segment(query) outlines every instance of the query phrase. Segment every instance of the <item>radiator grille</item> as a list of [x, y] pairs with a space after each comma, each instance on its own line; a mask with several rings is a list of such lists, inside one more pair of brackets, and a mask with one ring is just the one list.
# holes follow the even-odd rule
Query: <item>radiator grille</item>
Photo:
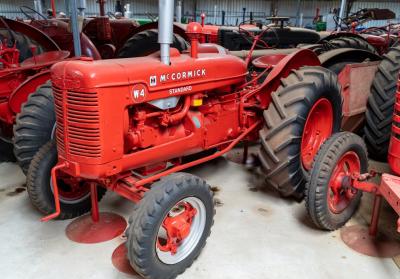
[[62, 106], [62, 102], [63, 96], [62, 92], [63, 91], [58, 88], [53, 86], [53, 94], [55, 101], [55, 109], [57, 124], [57, 132], [56, 139], [58, 151], [64, 154], [65, 154], [65, 145], [64, 140], [65, 136], [64, 125], [64, 115]]
[[[65, 92], [57, 88], [54, 88], [54, 94], [56, 107], [57, 127], [57, 143], [61, 151], [67, 152], [72, 155], [96, 158], [101, 156], [100, 131], [100, 125], [99, 106], [97, 93], [93, 93], [69, 91]], [[66, 101], [65, 112], [62, 101], [64, 93], [66, 96]]]

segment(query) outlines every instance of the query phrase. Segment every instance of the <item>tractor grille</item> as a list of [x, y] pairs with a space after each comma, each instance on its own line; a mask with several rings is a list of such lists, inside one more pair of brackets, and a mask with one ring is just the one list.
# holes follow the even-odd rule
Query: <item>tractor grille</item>
[[[99, 105], [97, 93], [93, 93], [69, 91], [65, 91], [55, 87], [53, 87], [54, 97], [55, 97], [57, 125], [57, 143], [59, 151], [63, 153], [67, 153], [71, 155], [87, 157], [93, 158], [97, 158], [101, 156], [100, 132], [100, 126]], [[64, 106], [62, 101], [66, 99], [66, 103]]]

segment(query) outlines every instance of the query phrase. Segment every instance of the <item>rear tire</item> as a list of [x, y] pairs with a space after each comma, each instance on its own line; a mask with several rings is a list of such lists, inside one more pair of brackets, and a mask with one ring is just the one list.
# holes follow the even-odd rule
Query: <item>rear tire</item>
[[[358, 163], [360, 167], [360, 174], [368, 172], [368, 161], [366, 147], [362, 139], [358, 136], [348, 132], [336, 134], [324, 143], [315, 159], [306, 187], [306, 192], [305, 203], [307, 211], [312, 221], [318, 228], [331, 231], [336, 230], [343, 226], [351, 218], [358, 207], [361, 200], [362, 192], [357, 190], [353, 193], [346, 191], [341, 187], [341, 195], [342, 203], [345, 202], [346, 207], [342, 208], [341, 211], [335, 211], [330, 208], [334, 207], [328, 203], [330, 203], [328, 195], [331, 195], [330, 188], [331, 179], [341, 159], [347, 154], [357, 155], [348, 158], [353, 158], [358, 157]], [[346, 196], [351, 194], [351, 199]]]
[[[146, 30], [138, 33], [132, 36], [125, 44], [121, 49], [118, 54], [118, 58], [140, 57], [149, 55], [155, 52], [159, 51], [158, 36], [158, 30], [154, 29]], [[174, 34], [173, 38], [173, 42], [171, 46], [172, 47], [177, 49], [181, 52], [188, 49], [189, 45], [180, 35]]]
[[[335, 74], [325, 68], [319, 67], [305, 67], [294, 71], [286, 78], [281, 80], [281, 85], [276, 92], [272, 93], [272, 101], [268, 109], [264, 112], [265, 126], [260, 132], [261, 146], [259, 153], [259, 157], [267, 183], [275, 188], [280, 192], [283, 197], [292, 196], [299, 199], [303, 197], [304, 193], [304, 188], [308, 171], [303, 164], [301, 150], [303, 134], [310, 111], [319, 100], [324, 99], [328, 100], [331, 105], [333, 114], [332, 132], [324, 138], [320, 140], [321, 144], [326, 139], [333, 133], [339, 132], [341, 126], [342, 108], [342, 101], [339, 83]], [[317, 152], [319, 146], [315, 146]]]
[[27, 174], [31, 161], [40, 148], [49, 141], [56, 121], [55, 117], [54, 102], [52, 91], [51, 82], [49, 82], [39, 87], [34, 93], [30, 95], [27, 101], [23, 106], [20, 113], [17, 116], [14, 128], [14, 152], [18, 162], [24, 173]]
[[[126, 232], [127, 238], [127, 243], [128, 257], [131, 264], [136, 271], [145, 278], [150, 279], [170, 279], [175, 278], [186, 270], [196, 259], [205, 245], [213, 224], [214, 210], [213, 194], [208, 184], [203, 180], [196, 176], [183, 173], [175, 173], [162, 179], [154, 184], [141, 201], [136, 206], [132, 215], [129, 220], [129, 227]], [[160, 234], [160, 228], [167, 228], [167, 219], [171, 218], [171, 213], [176, 218], [186, 213], [187, 208], [182, 206], [182, 203], [193, 205], [197, 209], [196, 213], [190, 223], [190, 233], [184, 238], [178, 242], [178, 246], [175, 255], [168, 251], [161, 251], [159, 250], [168, 246], [171, 233]], [[179, 206], [182, 209], [179, 213], [174, 210]]]
[[366, 124], [364, 129], [365, 139], [370, 157], [386, 163], [391, 133], [392, 120], [397, 89], [398, 76], [400, 71], [400, 47], [390, 49], [388, 53], [384, 55], [383, 59], [379, 66], [371, 88], [371, 93], [368, 100], [366, 115]]
[[[27, 190], [32, 204], [43, 214], [48, 215], [54, 212], [55, 210], [54, 198], [50, 182], [51, 178], [51, 169], [56, 166], [58, 158], [57, 155], [57, 150], [55, 142], [50, 141], [40, 149], [34, 157], [30, 166], [27, 176]], [[90, 191], [87, 193], [85, 192], [75, 200], [71, 199], [63, 199], [61, 192], [60, 193], [61, 200], [60, 201], [61, 213], [57, 219], [62, 220], [71, 219], [83, 215], [91, 210], [91, 206]], [[106, 189], [97, 186], [98, 192], [98, 200], [100, 201], [106, 192]], [[59, 183], [59, 192], [61, 189], [61, 183]]]

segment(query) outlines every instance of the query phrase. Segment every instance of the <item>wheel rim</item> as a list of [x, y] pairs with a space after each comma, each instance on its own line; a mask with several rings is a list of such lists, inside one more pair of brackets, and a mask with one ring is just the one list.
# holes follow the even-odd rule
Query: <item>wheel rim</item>
[[[61, 176], [57, 181], [59, 196], [60, 201], [66, 204], [76, 204], [81, 202], [87, 199], [90, 195], [90, 185], [84, 181], [80, 181], [75, 178], [70, 177], [66, 176]], [[51, 177], [50, 179], [50, 185], [53, 193], [53, 185]]]
[[189, 256], [196, 247], [202, 236], [205, 228], [206, 220], [206, 211], [204, 203], [200, 199], [193, 197], [188, 197], [176, 203], [166, 215], [161, 224], [156, 237], [156, 252], [160, 261], [166, 264], [172, 265], [180, 262]]
[[332, 213], [338, 214], [344, 211], [350, 204], [356, 195], [358, 191], [351, 186], [353, 174], [360, 173], [361, 167], [360, 159], [356, 153], [350, 150], [341, 157], [332, 173], [328, 186], [327, 199], [329, 208]]
[[314, 158], [324, 141], [329, 138], [332, 133], [333, 125], [333, 108], [331, 103], [327, 98], [322, 98], [315, 103], [311, 109], [308, 115], [304, 128], [301, 143], [301, 153], [302, 165], [307, 171], [311, 169]]

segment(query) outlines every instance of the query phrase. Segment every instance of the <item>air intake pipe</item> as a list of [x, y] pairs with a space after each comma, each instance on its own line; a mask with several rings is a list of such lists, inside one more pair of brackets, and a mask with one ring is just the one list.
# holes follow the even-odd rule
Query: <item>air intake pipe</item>
[[160, 44], [161, 56], [161, 62], [167, 65], [170, 65], [170, 46], [173, 42], [173, 34], [174, 12], [174, 0], [159, 0], [159, 21], [158, 26], [159, 32], [158, 43]]

